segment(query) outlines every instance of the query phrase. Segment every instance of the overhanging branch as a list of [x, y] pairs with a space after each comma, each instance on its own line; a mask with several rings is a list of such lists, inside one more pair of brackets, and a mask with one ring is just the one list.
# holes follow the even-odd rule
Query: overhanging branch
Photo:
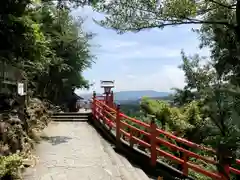
[[222, 7], [230, 9], [235, 9], [236, 5], [236, 4], [231, 5], [227, 5], [216, 1], [217, 0], [207, 0]]

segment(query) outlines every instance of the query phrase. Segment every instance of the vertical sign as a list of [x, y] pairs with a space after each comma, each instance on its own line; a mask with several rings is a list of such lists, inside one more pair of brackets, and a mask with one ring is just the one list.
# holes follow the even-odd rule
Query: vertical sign
[[22, 96], [25, 95], [24, 88], [24, 83], [18, 83], [18, 94]]

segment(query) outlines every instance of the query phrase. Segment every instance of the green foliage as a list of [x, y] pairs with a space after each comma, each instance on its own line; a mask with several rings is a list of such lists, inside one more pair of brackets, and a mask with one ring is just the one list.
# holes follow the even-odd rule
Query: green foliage
[[167, 129], [172, 132], [175, 132], [180, 135], [180, 134], [184, 134], [187, 130], [193, 129], [193, 127], [202, 121], [202, 120], [197, 102], [193, 102], [186, 106], [182, 108], [172, 107], [166, 102], [157, 100], [147, 99], [149, 98], [144, 98], [141, 103], [141, 107], [143, 111], [147, 114], [150, 114], [155, 116], [157, 120], [156, 119], [157, 126], [164, 129], [168, 128]]
[[141, 115], [139, 104], [121, 104], [121, 111], [127, 115], [131, 117], [133, 117], [137, 116], [137, 117]]
[[[202, 126], [206, 121], [202, 113], [201, 108], [202, 103], [198, 101], [193, 101], [181, 107], [173, 107], [165, 101], [157, 100], [149, 98], [142, 98], [140, 105], [142, 114], [138, 116], [138, 113], [135, 114], [135, 118], [149, 124], [154, 117], [156, 125], [160, 128], [177, 135], [177, 136], [189, 139], [198, 143], [203, 143], [203, 140], [206, 136], [199, 141], [200, 136], [202, 131]], [[194, 159], [196, 158], [191, 158], [191, 161], [200, 165], [208, 169], [209, 170], [213, 170], [217, 168], [213, 165], [211, 166], [201, 161]], [[180, 157], [181, 153], [177, 151], [173, 151], [166, 146], [160, 145], [159, 148], [173, 155]], [[160, 137], [167, 141], [179, 146], [182, 146], [182, 144], [176, 142], [176, 141], [166, 137], [164, 135], [160, 135]], [[207, 178], [194, 172], [195, 171], [190, 171], [191, 176], [195, 178], [207, 180]], [[147, 131], [149, 130], [130, 121], [125, 121], [133, 126], [143, 130]], [[175, 167], [177, 165], [163, 157], [159, 157], [161, 161], [165, 162]], [[150, 140], [142, 135], [134, 134], [138, 137], [148, 142]], [[191, 151], [204, 155], [208, 155], [203, 152], [200, 152], [190, 148]], [[124, 129], [128, 132], [130, 132], [130, 129], [126, 128]]]
[[[217, 150], [218, 166], [210, 166], [198, 161], [196, 162], [200, 165], [206, 166], [209, 170], [218, 168], [218, 171], [222, 171], [222, 166], [226, 163], [222, 160], [227, 157], [239, 158], [238, 150], [239, 150], [239, 135], [240, 130], [239, 117], [239, 88], [235, 86], [220, 81], [214, 84], [214, 77], [212, 73], [206, 72], [209, 76], [209, 79], [205, 77], [205, 81], [199, 81], [203, 76], [199, 73], [195, 73], [201, 69], [192, 68], [185, 68], [184, 71], [186, 75], [187, 82], [191, 82], [186, 85], [184, 89], [189, 89], [190, 93], [193, 88], [197, 89], [198, 96], [188, 96], [184, 93], [182, 96], [181, 92], [175, 95], [175, 100], [186, 95], [185, 101], [179, 102], [183, 104], [181, 107], [172, 107], [165, 102], [163, 102], [146, 98], [142, 100], [141, 107], [145, 113], [154, 115], [156, 117], [158, 126], [177, 135], [199, 144], [204, 144], [205, 146], [209, 146]], [[192, 172], [192, 176], [199, 179], [205, 179], [205, 177], [197, 175], [198, 174]], [[200, 152], [196, 152], [204, 155], [208, 155], [208, 153]], [[197, 84], [198, 81], [202, 83]], [[161, 125], [165, 123], [165, 126]], [[235, 166], [234, 162], [232, 166]]]
[[0, 178], [7, 177], [11, 177], [16, 178], [16, 179], [20, 177], [19, 174], [20, 176], [19, 172], [19, 168], [22, 164], [22, 159], [20, 155], [18, 154], [12, 154], [14, 155], [4, 156], [0, 156]]
[[196, 125], [200, 124], [202, 120], [201, 116], [201, 112], [199, 106], [199, 102], [195, 101], [190, 102], [192, 103], [187, 104], [184, 108], [184, 112], [187, 123], [188, 121], [191, 124], [196, 126]]
[[88, 82], [82, 77], [80, 73], [86, 68], [90, 67], [92, 60], [93, 56], [90, 54], [88, 40], [92, 38], [92, 34], [84, 33], [81, 29], [81, 24], [77, 24], [75, 20], [70, 16], [68, 10], [58, 10], [52, 5], [47, 4], [43, 4], [43, 8], [37, 12], [35, 18], [38, 20], [40, 24], [43, 24], [41, 28], [49, 42], [50, 47], [54, 53], [51, 61], [47, 71], [43, 73], [36, 76], [38, 83], [37, 90], [42, 96], [47, 98], [53, 101], [58, 103], [62, 101], [61, 97], [68, 97], [72, 92], [75, 88], [88, 87]]
[[[73, 93], [76, 88], [87, 88], [90, 86], [88, 82], [82, 75], [83, 70], [90, 68], [93, 61], [94, 56], [91, 54], [89, 40], [93, 38], [93, 34], [86, 32], [82, 29], [83, 19], [74, 19], [71, 15], [69, 9], [73, 6], [83, 5], [87, 3], [94, 3], [94, 1], [80, 1], [76, 0], [64, 1], [59, 0], [56, 6], [56, 1], [46, 0], [23, 0], [19, 1], [3, 0], [0, 4], [0, 36], [1, 40], [0, 51], [0, 61], [16, 67], [22, 71], [27, 81], [28, 94], [41, 99], [45, 99], [55, 104], [61, 105], [67, 101]], [[3, 133], [8, 142], [0, 142], [0, 149], [2, 154], [7, 155], [20, 150], [22, 155], [16, 154], [0, 157], [0, 180], [3, 176], [7, 176], [6, 179], [17, 178], [19, 168], [22, 163], [21, 158], [27, 156], [32, 147], [33, 141], [29, 138], [34, 138], [39, 141], [38, 134], [38, 130], [46, 126], [48, 122], [45, 109], [37, 103], [37, 107], [29, 107], [26, 112], [20, 112], [29, 117], [23, 117], [24, 129], [21, 124], [14, 124], [5, 122], [3, 123], [12, 127], [8, 131]]]
[[114, 0], [110, 1], [104, 0], [99, 0], [94, 6], [97, 11], [103, 12], [107, 14], [106, 18], [101, 21], [96, 21], [101, 25], [108, 28], [112, 28], [116, 30], [121, 33], [129, 31], [137, 32], [144, 29], [155, 28], [162, 28], [167, 26], [171, 26], [185, 24], [209, 24], [224, 25], [233, 29], [235, 24], [228, 20], [226, 16], [223, 18], [205, 19], [206, 16], [210, 16], [218, 11], [218, 10], [223, 9], [222, 11], [226, 11], [226, 9], [236, 14], [236, 0], [228, 1], [224, 0], [220, 1], [205, 0], [203, 1], [181, 0], [182, 1], [174, 0], [167, 0], [163, 1], [151, 0], [136, 0], [132, 1], [124, 0]]
[[[73, 19], [67, 7], [60, 8], [50, 1], [20, 1], [9, 1], [5, 0], [6, 5], [4, 9], [0, 9], [1, 16], [0, 31], [1, 42], [0, 60], [14, 65], [23, 70], [29, 83], [28, 88], [31, 89], [36, 96], [40, 96], [49, 100], [55, 103], [60, 103], [66, 100], [62, 97], [68, 98], [76, 88], [89, 88], [89, 83], [83, 77], [81, 73], [83, 70], [90, 67], [93, 59], [93, 55], [90, 52], [89, 48], [90, 46], [88, 42], [94, 35], [90, 33], [85, 33], [82, 29], [82, 19]], [[74, 3], [79, 3], [76, 1], [71, 1]]]
[[[199, 33], [201, 40], [200, 47], [208, 47], [211, 51], [211, 57], [209, 62], [201, 63], [206, 59], [197, 55], [188, 58], [182, 51], [182, 56], [183, 64], [179, 67], [185, 72], [185, 87], [182, 89], [175, 89], [176, 93], [173, 96], [174, 105], [178, 107], [172, 107], [168, 104], [156, 100], [144, 99], [141, 104], [141, 107], [146, 114], [151, 114], [155, 116], [159, 127], [175, 132], [195, 142], [211, 146], [217, 150], [219, 165], [223, 166], [225, 162], [221, 160], [229, 156], [233, 158], [239, 157], [239, 138], [240, 134], [239, 115], [239, 109], [240, 63], [239, 59], [240, 49], [240, 37], [239, 33], [240, 27], [240, 1], [233, 0], [229, 1], [225, 0], [205, 0], [201, 1], [183, 0], [168, 0], [162, 1], [150, 0], [136, 0], [132, 1], [124, 0], [119, 1], [117, 0], [110, 1], [101, 0], [94, 6], [96, 10], [107, 14], [104, 20], [95, 21], [102, 26], [113, 29], [120, 33], [131, 31], [136, 32], [146, 29], [157, 28], [163, 28], [167, 26], [174, 26], [184, 24], [201, 24], [201, 28], [195, 31]], [[202, 179], [200, 176], [195, 179]], [[222, 169], [218, 167], [219, 172]]]

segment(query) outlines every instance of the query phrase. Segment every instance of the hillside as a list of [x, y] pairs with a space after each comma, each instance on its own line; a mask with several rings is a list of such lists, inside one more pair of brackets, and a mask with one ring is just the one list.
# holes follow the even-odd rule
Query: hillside
[[146, 90], [142, 91], [140, 90], [138, 91], [123, 91], [117, 92], [113, 95], [116, 95], [114, 96], [116, 101], [121, 101], [128, 100], [128, 101], [141, 99], [144, 96], [150, 97], [152, 98], [168, 96], [170, 94], [167, 92], [159, 92], [151, 90]]

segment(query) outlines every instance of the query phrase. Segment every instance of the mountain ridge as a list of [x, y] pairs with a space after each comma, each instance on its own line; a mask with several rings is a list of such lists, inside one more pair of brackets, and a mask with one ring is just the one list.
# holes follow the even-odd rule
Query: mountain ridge
[[[171, 93], [167, 92], [162, 92], [151, 90], [131, 90], [129, 91], [124, 91], [114, 92], [114, 97], [115, 101], [119, 101], [138, 100], [145, 96], [148, 97], [155, 98], [160, 97], [164, 97], [169, 95]], [[92, 94], [77, 94], [80, 96], [86, 99], [87, 99], [91, 98]], [[97, 93], [97, 95], [100, 95], [100, 93]]]
[[136, 91], [123, 91], [115, 92], [114, 95], [116, 101], [121, 100], [121, 101], [124, 100], [136, 100], [140, 99], [145, 96], [150, 97], [162, 97], [167, 96], [170, 94], [166, 92], [160, 92], [152, 90], [138, 90]]

